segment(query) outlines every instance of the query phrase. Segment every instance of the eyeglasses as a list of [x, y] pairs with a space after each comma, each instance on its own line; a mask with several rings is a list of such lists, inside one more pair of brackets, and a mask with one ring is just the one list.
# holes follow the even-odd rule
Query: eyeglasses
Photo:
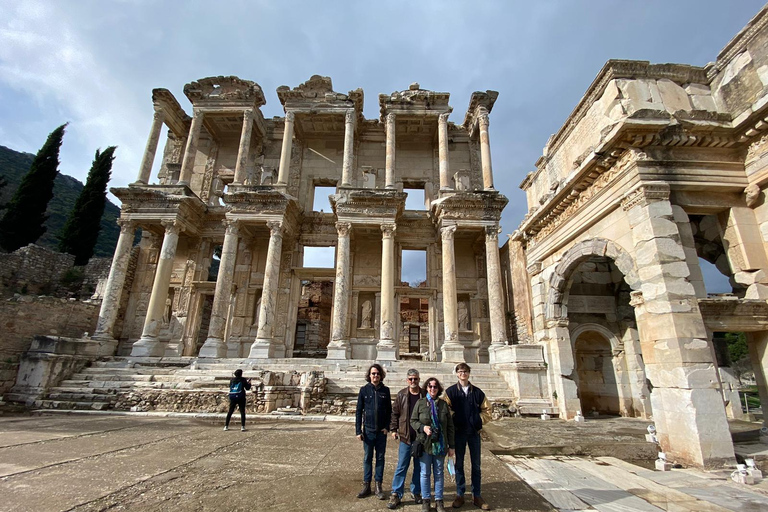
[[427, 387], [430, 389], [439, 389], [439, 386], [435, 385], [428, 385]]
[[417, 382], [421, 379], [418, 377], [410, 377], [406, 380], [413, 382]]

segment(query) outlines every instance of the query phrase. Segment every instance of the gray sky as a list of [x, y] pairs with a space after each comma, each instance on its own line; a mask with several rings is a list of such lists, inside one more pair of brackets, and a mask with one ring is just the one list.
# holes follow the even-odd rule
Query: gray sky
[[759, 0], [531, 1], [324, 1], [239, 1], [63, 0], [43, 2], [32, 0], [3, 0], [0, 4], [0, 145], [34, 154], [54, 127], [69, 120], [61, 154], [61, 171], [84, 181], [96, 148], [118, 145], [111, 186], [123, 186], [135, 180], [152, 119], [151, 88], [162, 87], [171, 90], [189, 114], [192, 108], [182, 91], [184, 84], [205, 76], [234, 75], [260, 83], [268, 100], [262, 111], [266, 117], [284, 114], [274, 90], [283, 84], [295, 87], [315, 73], [332, 77], [335, 90], [343, 93], [361, 86], [365, 92], [365, 117], [378, 118], [378, 94], [406, 89], [411, 82], [419, 82], [423, 88], [451, 92], [452, 122], [461, 123], [472, 91], [491, 89], [501, 92], [491, 115], [490, 133], [495, 184], [511, 200], [502, 221], [504, 234], [513, 232], [526, 212], [525, 196], [517, 187], [536, 162], [549, 136], [558, 130], [607, 59], [618, 58], [703, 65], [715, 59], [718, 52], [764, 5]]

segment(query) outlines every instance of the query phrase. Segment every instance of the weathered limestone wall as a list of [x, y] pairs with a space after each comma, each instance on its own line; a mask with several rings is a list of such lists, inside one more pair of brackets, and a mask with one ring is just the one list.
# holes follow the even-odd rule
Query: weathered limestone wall
[[0, 394], [9, 391], [15, 382], [20, 358], [30, 347], [35, 335], [46, 334], [52, 336], [79, 337], [85, 332], [94, 333], [99, 309], [99, 305], [79, 301], [47, 297], [21, 296], [4, 302], [0, 308], [0, 325], [4, 326], [3, 335], [0, 339]]

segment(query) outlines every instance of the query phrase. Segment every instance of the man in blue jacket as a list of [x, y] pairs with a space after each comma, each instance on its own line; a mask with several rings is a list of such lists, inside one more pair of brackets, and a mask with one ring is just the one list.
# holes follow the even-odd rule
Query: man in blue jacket
[[466, 482], [464, 470], [464, 460], [467, 448], [469, 447], [471, 466], [471, 482], [474, 505], [483, 510], [490, 510], [490, 506], [485, 502], [481, 495], [481, 446], [480, 431], [485, 423], [491, 421], [491, 411], [490, 404], [483, 391], [469, 383], [470, 367], [465, 363], [458, 363], [455, 368], [458, 379], [457, 383], [447, 388], [444, 397], [452, 409], [455, 429], [456, 460], [455, 465], [456, 475], [456, 498], [452, 504], [453, 508], [460, 508], [464, 503], [464, 495], [466, 488]]
[[361, 388], [358, 396], [356, 412], [356, 435], [364, 444], [363, 477], [363, 487], [356, 497], [363, 498], [371, 495], [371, 485], [373, 453], [376, 452], [375, 474], [374, 476], [376, 497], [382, 501], [386, 498], [382, 486], [387, 436], [390, 423], [392, 406], [389, 388], [382, 383], [386, 374], [380, 364], [374, 364], [369, 367], [366, 377], [367, 384]]

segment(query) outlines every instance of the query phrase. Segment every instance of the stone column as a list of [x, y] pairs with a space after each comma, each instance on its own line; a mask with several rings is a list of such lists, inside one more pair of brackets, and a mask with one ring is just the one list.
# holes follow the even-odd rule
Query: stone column
[[139, 174], [136, 183], [143, 184], [148, 184], [150, 180], [152, 168], [158, 145], [161, 132], [164, 122], [165, 116], [162, 108], [156, 107], [154, 112], [152, 125], [141, 164]]
[[[758, 394], [763, 411], [768, 410], [768, 331], [761, 331], [757, 332], [746, 333], [747, 337], [750, 360], [753, 370], [758, 390]], [[763, 415], [763, 426], [768, 425], [768, 419]]]
[[181, 227], [179, 221], [162, 221], [165, 228], [165, 234], [159, 256], [151, 294], [148, 306], [141, 338], [133, 344], [131, 356], [142, 357], [140, 356], [159, 357], [164, 355], [165, 345], [158, 340], [158, 332], [161, 326], [167, 298], [170, 279]]
[[438, 121], [439, 168], [440, 190], [450, 190], [452, 189], [450, 181], [449, 160], [448, 141], [448, 118], [451, 113], [447, 112], [440, 115]]
[[284, 124], [284, 130], [278, 176], [278, 185], [287, 185], [289, 176], [292, 145], [292, 141], [294, 130], [294, 120], [295, 116], [293, 112], [286, 112]]
[[351, 350], [347, 328], [349, 289], [349, 282], [352, 276], [349, 275], [350, 261], [350, 236], [351, 224], [347, 222], [337, 222], [336, 226], [338, 234], [336, 273], [334, 284], [334, 298], [331, 341], [328, 346], [327, 359], [350, 359]]
[[341, 186], [351, 186], [351, 180], [354, 155], [354, 139], [355, 117], [355, 113], [354, 109], [348, 109], [345, 115], [345, 126], [344, 147]]
[[237, 254], [239, 228], [237, 220], [227, 219], [223, 221], [226, 228], [221, 257], [219, 270], [217, 278], [207, 338], [199, 353], [200, 358], [219, 358], [227, 356], [227, 348], [225, 334], [230, 307], [233, 278]]
[[385, 188], [392, 189], [395, 185], [395, 115], [390, 113], [386, 117], [386, 154], [385, 177]]
[[394, 277], [394, 234], [397, 226], [393, 223], [381, 225], [382, 237], [382, 258], [381, 281], [381, 307], [380, 336], [377, 346], [377, 360], [397, 360], [397, 349], [394, 337], [396, 316], [395, 306]]
[[445, 335], [442, 350], [442, 362], [464, 362], [463, 347], [459, 341], [458, 336], [457, 299], [454, 245], [454, 237], [457, 225], [443, 227], [440, 231], [442, 240], [442, 275], [444, 331]]
[[652, 411], [661, 447], [671, 460], [698, 466], [715, 467], [734, 463], [734, 452], [716, 371], [694, 289], [689, 280], [685, 253], [673, 215], [669, 184], [661, 182], [641, 182], [625, 195], [622, 204], [632, 231], [635, 261], [643, 290], [633, 292], [631, 304], [634, 308], [647, 377], [650, 382]]
[[486, 241], [485, 245], [486, 253], [486, 266], [490, 323], [491, 331], [491, 345], [489, 349], [489, 363], [496, 362], [495, 351], [507, 345], [507, 340], [503, 293], [501, 285], [502, 281], [498, 245], [498, 237], [499, 229], [498, 225], [485, 227]]
[[481, 149], [481, 162], [483, 178], [484, 190], [494, 190], [493, 181], [489, 135], [489, 113], [484, 109], [482, 109], [478, 116], [478, 121], [480, 132], [479, 136]]
[[120, 306], [120, 300], [122, 293], [134, 238], [136, 226], [132, 221], [117, 219], [120, 226], [120, 232], [104, 293], [95, 332], [91, 339], [107, 342], [114, 342], [116, 347], [117, 342], [115, 338], [113, 330]]
[[235, 171], [233, 184], [241, 184], [245, 181], [246, 175], [246, 170], [250, 146], [252, 131], [254, 120], [254, 113], [253, 109], [245, 109], [243, 113], [244, 117]]
[[270, 229], [270, 237], [267, 256], [258, 326], [257, 337], [250, 349], [249, 358], [268, 358], [275, 357], [276, 348], [273, 341], [274, 321], [276, 309], [278, 284], [279, 280], [283, 235], [283, 222], [268, 222], [267, 225]]
[[183, 160], [178, 183], [180, 185], [188, 185], [192, 174], [197, 151], [197, 146], [199, 137], [203, 122], [204, 115], [202, 111], [195, 109], [194, 111]]

